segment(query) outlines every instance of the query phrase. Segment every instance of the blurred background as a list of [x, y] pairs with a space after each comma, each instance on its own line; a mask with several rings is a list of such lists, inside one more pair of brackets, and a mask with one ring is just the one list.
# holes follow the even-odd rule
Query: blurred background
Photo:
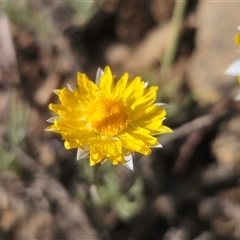
[[[157, 0], [141, 1], [134, 0], [98, 1], [75, 1], [71, 0], [53, 1], [44, 0], [40, 1], [1, 1], [0, 6], [0, 206], [0, 239], [101, 239], [105, 240], [140, 239], [187, 239], [240, 239], [240, 105], [232, 100], [240, 89], [236, 79], [223, 74], [229, 63], [238, 57], [237, 48], [234, 42], [234, 36], [240, 23], [239, 14], [240, 2], [190, 0], [192, 1], [161, 1]], [[48, 109], [49, 102], [59, 102], [51, 90], [64, 87], [68, 84], [76, 85], [76, 71], [84, 72], [93, 80], [98, 67], [104, 68], [108, 64], [118, 79], [126, 70], [131, 77], [140, 76], [151, 85], [159, 85], [158, 101], [170, 104], [165, 124], [175, 130], [173, 134], [159, 136], [163, 149], [156, 150], [149, 156], [134, 155], [134, 172], [120, 165], [116, 167], [107, 162], [101, 166], [98, 182], [97, 194], [92, 185], [93, 171], [87, 160], [76, 162], [76, 150], [66, 151], [59, 135], [43, 131], [48, 125], [45, 120], [53, 115]]]

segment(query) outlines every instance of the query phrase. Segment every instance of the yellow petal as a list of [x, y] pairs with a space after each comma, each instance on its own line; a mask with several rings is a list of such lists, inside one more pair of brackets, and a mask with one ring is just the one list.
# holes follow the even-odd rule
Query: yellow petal
[[134, 91], [139, 87], [143, 86], [141, 82], [141, 78], [139, 77], [137, 77], [133, 79], [123, 92], [121, 96], [121, 98], [125, 100], [126, 99], [130, 97], [132, 93], [137, 94], [138, 94], [137, 90], [135, 93]]
[[158, 109], [159, 108], [155, 105], [150, 106], [142, 109], [136, 108], [131, 112], [131, 116], [130, 116], [133, 122], [134, 121], [140, 119], [147, 118], [149, 116], [155, 115], [154, 114]]
[[145, 108], [147, 107], [155, 101], [156, 97], [156, 93], [158, 89], [158, 87], [151, 87], [145, 90], [146, 93], [135, 101], [133, 104], [134, 106], [133, 108], [139, 107], [137, 108], [141, 109]]
[[128, 73], [124, 73], [124, 75], [119, 79], [114, 88], [112, 93], [113, 97], [117, 98], [121, 98], [122, 93], [125, 89], [127, 85], [128, 79]]
[[78, 148], [81, 147], [78, 143], [75, 142], [77, 141], [72, 140], [68, 140], [67, 142], [67, 139], [64, 143], [65, 148], [68, 149]]
[[145, 128], [151, 131], [151, 134], [154, 135], [158, 133], [159, 133], [160, 128], [162, 127], [162, 123], [166, 114], [166, 111], [162, 109], [157, 109], [157, 110], [153, 112], [153, 113], [142, 118], [141, 117], [137, 119], [134, 121], [133, 122], [135, 125], [140, 126], [143, 128]]
[[240, 34], [236, 34], [235, 36], [235, 40], [236, 44], [240, 46]]
[[139, 139], [135, 139], [133, 136], [126, 132], [125, 132], [120, 135], [119, 134], [120, 141], [121, 139], [122, 145], [123, 147], [134, 152], [138, 152], [143, 154], [145, 155], [149, 155], [151, 153], [151, 149], [147, 146], [145, 145], [143, 141]]
[[162, 125], [160, 129], [159, 130], [160, 134], [170, 133], [174, 131], [173, 130], [166, 126]]
[[83, 97], [79, 96], [79, 93], [77, 96], [77, 91], [73, 92], [70, 91], [65, 88], [64, 88], [59, 95], [59, 99], [62, 103], [64, 105], [68, 108], [77, 110], [80, 109], [85, 109], [86, 103], [85, 99]]
[[67, 111], [67, 108], [65, 106], [58, 104], [51, 104], [53, 103], [49, 104], [49, 109], [50, 109], [56, 113], [58, 114], [60, 110], [61, 111]]
[[47, 131], [48, 131], [60, 133], [62, 131], [59, 131], [59, 130], [54, 124], [49, 126], [44, 130]]
[[164, 120], [164, 119], [166, 115], [166, 110], [162, 110], [156, 109], [156, 111], [155, 111], [150, 114], [146, 115], [142, 115], [142, 117], [140, 117], [133, 122], [137, 124], [135, 125], [143, 125], [160, 120]]
[[90, 99], [94, 99], [98, 98], [99, 94], [99, 89], [97, 85], [95, 84], [90, 80], [88, 78], [85, 74], [79, 73], [78, 74], [78, 84], [80, 95], [84, 96]]
[[143, 141], [145, 145], [152, 146], [154, 146], [158, 144], [157, 138], [154, 137], [149, 134], [152, 133], [148, 130], [132, 124], [127, 128], [128, 133], [133, 137], [136, 139], [141, 139], [141, 141]]
[[83, 130], [81, 129], [86, 127], [86, 121], [84, 120], [71, 120], [73, 119], [67, 120], [55, 119], [54, 123], [56, 127], [60, 128], [58, 129], [66, 130], [64, 129], [69, 130], [75, 131], [77, 132]]
[[110, 159], [111, 161], [114, 165], [118, 164], [118, 162], [120, 162], [124, 161], [122, 152], [122, 148], [121, 141], [119, 140], [99, 139], [98, 138], [90, 147], [90, 165], [94, 165], [106, 159]]
[[102, 94], [102, 96], [108, 97], [109, 96], [112, 94], [113, 84], [113, 78], [111, 70], [108, 66], [104, 69], [104, 72], [101, 77], [100, 80], [100, 84], [99, 84]]

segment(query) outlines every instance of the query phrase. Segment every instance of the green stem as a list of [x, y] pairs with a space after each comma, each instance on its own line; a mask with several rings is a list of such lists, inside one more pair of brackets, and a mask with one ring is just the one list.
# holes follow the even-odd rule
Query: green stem
[[92, 201], [96, 203], [99, 202], [100, 198], [97, 191], [98, 178], [100, 170], [101, 164], [97, 164], [97, 165], [93, 167], [93, 178], [92, 183], [89, 190], [90, 192], [90, 194]]
[[171, 21], [171, 25], [169, 43], [167, 48], [163, 56], [161, 64], [161, 72], [165, 72], [169, 70], [173, 63], [176, 53], [178, 43], [180, 34], [181, 33], [182, 25], [184, 17], [185, 9], [187, 4], [187, 0], [176, 0], [174, 8], [173, 15]]
[[101, 165], [99, 162], [98, 164], [93, 167], [93, 179], [92, 183], [93, 185], [97, 185], [98, 179], [99, 174]]

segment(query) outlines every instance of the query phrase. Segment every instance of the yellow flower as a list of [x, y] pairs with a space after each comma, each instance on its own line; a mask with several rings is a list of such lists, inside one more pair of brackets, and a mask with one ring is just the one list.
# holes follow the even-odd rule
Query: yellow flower
[[[225, 70], [225, 74], [228, 75], [238, 77], [238, 81], [240, 84], [240, 59], [238, 59], [236, 60], [230, 64], [228, 68]], [[239, 47], [240, 45], [240, 34], [236, 34], [235, 37], [235, 42]]]
[[239, 47], [240, 45], [240, 34], [235, 34], [235, 42]]
[[[224, 73], [227, 75], [237, 77], [239, 84], [240, 82], [240, 59], [237, 59], [231, 63], [225, 71]], [[235, 34], [235, 42], [239, 47], [240, 45], [240, 34]], [[240, 101], [240, 94], [239, 92], [235, 98], [235, 101]], [[237, 29], [240, 30], [240, 26], [238, 26]]]
[[165, 104], [159, 103], [154, 104], [158, 87], [154, 86], [148, 88], [146, 83], [139, 77], [134, 78], [132, 81], [128, 81], [128, 75], [126, 72], [116, 83], [109, 67], [106, 67], [103, 71], [99, 68], [96, 78], [96, 84], [89, 80], [87, 76], [82, 73], [78, 73], [78, 89], [68, 85], [68, 89], [65, 88], [53, 91], [58, 95], [61, 104], [50, 104], [49, 108], [59, 115], [48, 119], [48, 122], [54, 123], [45, 130], [61, 134], [66, 149], [78, 148], [77, 160], [90, 155], [90, 166], [101, 163], [108, 159], [115, 165], [122, 163], [130, 169], [133, 169], [132, 156], [134, 152], [138, 152], [148, 156], [151, 152], [150, 147], [161, 147], [155, 135], [172, 132], [172, 130], [162, 124], [166, 114]]

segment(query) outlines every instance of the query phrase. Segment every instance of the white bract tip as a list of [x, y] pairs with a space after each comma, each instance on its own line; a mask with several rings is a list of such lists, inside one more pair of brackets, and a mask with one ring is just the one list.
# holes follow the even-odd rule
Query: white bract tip
[[145, 83], [144, 81], [144, 89], [147, 88], [147, 87], [149, 83], [147, 80]]
[[124, 166], [133, 171], [133, 162], [132, 155], [126, 155], [128, 156], [124, 156], [124, 158], [126, 161], [126, 163], [124, 163]]
[[237, 26], [237, 28], [240, 32], [240, 26]]
[[55, 90], [51, 90], [57, 95], [59, 95], [59, 90], [57, 89], [53, 89]]
[[89, 151], [87, 151], [81, 148], [78, 148], [77, 153], [77, 160], [79, 160], [85, 158], [89, 153]]
[[77, 89], [76, 88], [76, 87], [69, 84], [67, 84], [68, 90], [72, 92]]
[[99, 67], [96, 74], [96, 78], [95, 81], [96, 85], [99, 85], [101, 76], [102, 76], [104, 72], [103, 71], [100, 67]]
[[153, 148], [162, 148], [163, 146], [159, 143], [158, 145], [152, 146], [150, 147]]
[[157, 103], [153, 104], [156, 105], [160, 108], [163, 109], [167, 109], [170, 105], [169, 104], [161, 103]]
[[236, 60], [230, 64], [230, 66], [225, 70], [224, 74], [237, 77], [240, 76], [240, 59], [238, 59]]
[[52, 117], [46, 120], [46, 121], [50, 123], [54, 123], [55, 119], [60, 119], [60, 117], [59, 116], [56, 116]]

